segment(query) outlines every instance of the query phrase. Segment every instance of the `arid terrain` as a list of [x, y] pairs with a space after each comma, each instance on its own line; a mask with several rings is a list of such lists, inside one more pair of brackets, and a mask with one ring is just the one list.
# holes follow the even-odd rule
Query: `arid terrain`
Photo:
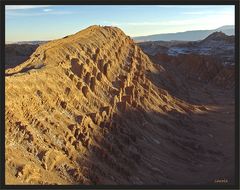
[[[6, 184], [80, 184], [91, 185], [95, 184], [118, 185], [213, 185], [234, 183], [234, 129], [235, 125], [234, 114], [234, 74], [235, 70], [234, 61], [231, 57], [234, 53], [231, 47], [233, 37], [216, 33], [200, 42], [166, 45], [153, 42], [136, 43], [119, 29], [115, 27], [108, 27], [92, 26], [73, 35], [39, 45], [27, 59], [16, 62], [10, 62], [15, 66], [6, 66], [5, 75], [5, 90], [6, 94], [5, 113], [5, 168]], [[228, 48], [229, 52], [224, 58], [211, 52], [213, 41], [221, 43], [225, 40], [231, 45], [222, 46], [216, 45], [218, 50], [225, 52], [223, 48]], [[184, 47], [184, 52], [179, 50], [179, 46]], [[202, 49], [207, 50], [202, 53]]]
[[38, 46], [39, 45], [23, 44], [7, 44], [5, 47], [5, 69], [13, 68], [23, 62], [27, 60], [36, 49]]

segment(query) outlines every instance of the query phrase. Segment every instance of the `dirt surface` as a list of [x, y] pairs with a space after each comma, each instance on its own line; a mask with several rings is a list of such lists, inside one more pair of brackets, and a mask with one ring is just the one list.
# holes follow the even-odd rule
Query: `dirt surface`
[[161, 57], [149, 57], [127, 36], [119, 28], [92, 26], [76, 34], [40, 45], [27, 61], [11, 69], [6, 69], [6, 112], [5, 116], [6, 178], [6, 184], [73, 184], [154, 185], [188, 185], [207, 184], [216, 185], [221, 180], [227, 180], [226, 184], [234, 184], [234, 89], [217, 85], [211, 81], [198, 80], [192, 75], [187, 75], [185, 67], [179, 67], [177, 62], [172, 64], [167, 61], [162, 61]]
[[36, 50], [39, 45], [35, 44], [6, 44], [5, 49], [5, 69], [13, 68], [25, 61], [28, 60], [32, 53]]

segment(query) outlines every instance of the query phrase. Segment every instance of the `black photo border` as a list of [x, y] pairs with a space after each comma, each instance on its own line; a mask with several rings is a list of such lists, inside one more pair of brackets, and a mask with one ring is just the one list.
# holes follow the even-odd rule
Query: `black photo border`
[[[1, 159], [0, 166], [0, 177], [1, 189], [240, 189], [239, 184], [239, 116], [240, 118], [239, 111], [239, 0], [168, 0], [0, 0], [0, 50], [1, 48], [0, 57], [0, 78], [0, 96], [1, 94], [0, 109], [1, 113], [0, 118], [0, 130], [1, 134], [0, 138], [1, 142], [0, 149], [1, 154], [0, 159]], [[234, 5], [235, 7], [235, 184], [233, 185], [222, 184], [206, 185], [137, 185], [6, 185], [5, 182], [5, 6], [8, 5]]]

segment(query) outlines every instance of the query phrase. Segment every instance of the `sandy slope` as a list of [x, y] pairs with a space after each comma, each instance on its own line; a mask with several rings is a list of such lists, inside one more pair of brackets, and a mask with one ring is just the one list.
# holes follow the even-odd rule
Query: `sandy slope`
[[[214, 184], [215, 179], [225, 178], [233, 183], [233, 161], [234, 103], [233, 92], [229, 90], [223, 90], [213, 85], [202, 89], [203, 85], [200, 81], [176, 82], [184, 80], [184, 74], [175, 74], [176, 70], [153, 63], [132, 40], [128, 37], [118, 28], [93, 26], [73, 35], [40, 45], [30, 59], [15, 68], [6, 70], [6, 180], [6, 184], [190, 184]], [[174, 93], [171, 89], [178, 90], [185, 86], [181, 93]], [[184, 94], [188, 92], [188, 99]]]

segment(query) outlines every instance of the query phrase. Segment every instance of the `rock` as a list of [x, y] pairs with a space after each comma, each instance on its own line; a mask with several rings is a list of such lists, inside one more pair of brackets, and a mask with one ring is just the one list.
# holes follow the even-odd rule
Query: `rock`
[[99, 72], [97, 75], [97, 80], [100, 81], [102, 80], [102, 73]]
[[129, 102], [127, 103], [132, 104], [132, 97], [128, 95], [126, 95], [122, 97], [122, 102]]
[[103, 74], [107, 76], [109, 65], [107, 62], [106, 64], [104, 64], [103, 70]]
[[67, 88], [66, 86], [65, 91], [64, 93], [68, 96], [70, 94], [71, 90], [68, 86]]
[[128, 108], [127, 102], [125, 101], [126, 102], [122, 101], [120, 102], [118, 102], [117, 105], [118, 110], [123, 112], [127, 110]]
[[61, 101], [60, 104], [63, 109], [66, 109], [67, 105], [68, 104], [64, 101]]
[[98, 54], [100, 53], [100, 48], [96, 48], [96, 49], [95, 53]]
[[96, 78], [95, 77], [91, 77], [90, 84], [90, 89], [94, 92], [95, 92], [96, 82]]
[[99, 113], [90, 113], [88, 114], [87, 114], [92, 120], [96, 125], [99, 125], [101, 121], [101, 115], [100, 117]]
[[86, 84], [89, 85], [90, 83], [91, 74], [88, 72], [87, 72], [84, 79]]
[[84, 118], [84, 116], [80, 115], [79, 115], [75, 117], [75, 121], [80, 125], [82, 125]]
[[82, 83], [81, 82], [77, 82], [76, 86], [80, 91], [82, 88]]
[[96, 77], [97, 75], [97, 68], [95, 67], [93, 67], [92, 71], [92, 75]]
[[87, 99], [89, 91], [89, 90], [87, 86], [83, 86], [82, 88], [82, 92]]

